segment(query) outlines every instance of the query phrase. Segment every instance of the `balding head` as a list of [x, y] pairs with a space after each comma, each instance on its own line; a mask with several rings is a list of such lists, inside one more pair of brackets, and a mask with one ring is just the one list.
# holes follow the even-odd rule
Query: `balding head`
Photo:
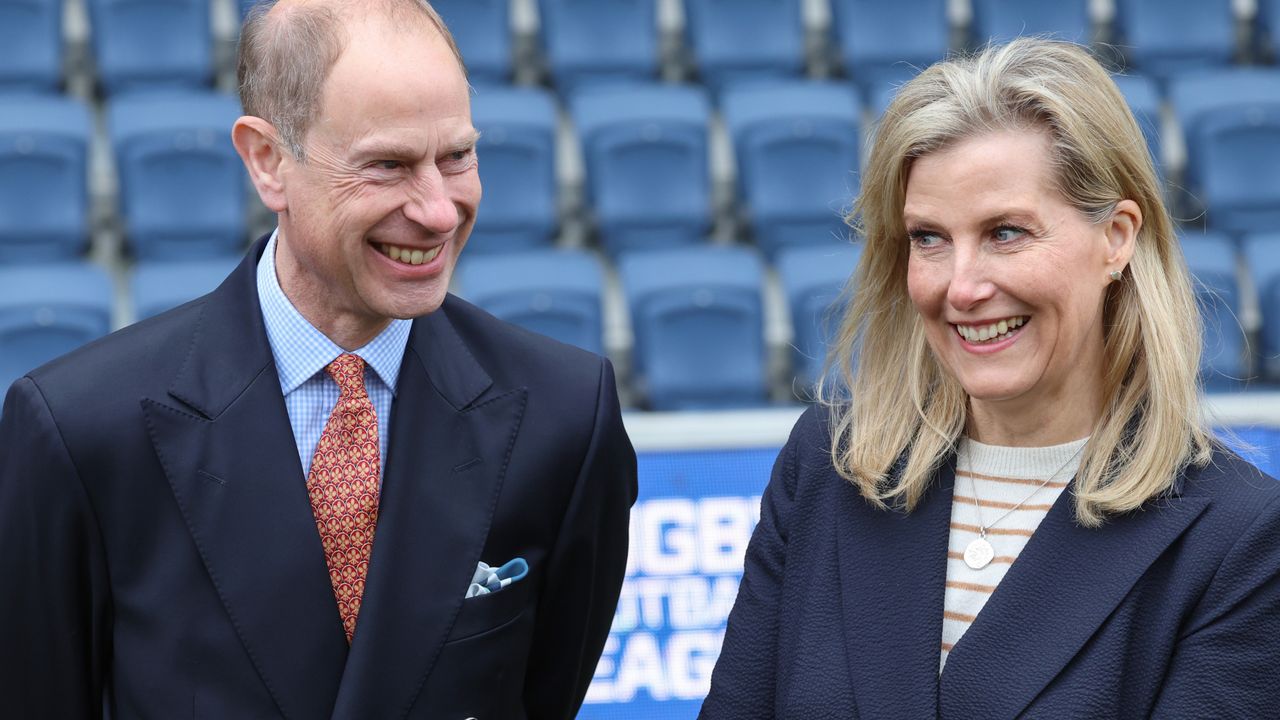
[[253, 7], [243, 23], [238, 52], [238, 77], [240, 97], [245, 114], [266, 119], [276, 130], [281, 142], [296, 159], [305, 160], [304, 137], [320, 111], [325, 80], [350, 40], [345, 24], [362, 19], [385, 19], [387, 27], [416, 31], [425, 28], [438, 32], [445, 40], [465, 75], [465, 66], [454, 39], [442, 19], [426, 0], [264, 0]]

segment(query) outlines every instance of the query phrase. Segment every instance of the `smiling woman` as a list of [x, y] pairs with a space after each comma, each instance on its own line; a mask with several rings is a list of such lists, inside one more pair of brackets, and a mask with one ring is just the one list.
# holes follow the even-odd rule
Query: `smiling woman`
[[877, 128], [853, 217], [865, 245], [817, 404], [800, 419], [774, 467], [702, 718], [842, 717], [923, 718], [1269, 716], [1280, 699], [1280, 557], [1280, 486], [1212, 439], [1202, 416], [1197, 386], [1200, 328], [1190, 281], [1142, 134], [1108, 73], [1081, 46], [1036, 39], [1024, 39], [930, 67], [900, 89]]

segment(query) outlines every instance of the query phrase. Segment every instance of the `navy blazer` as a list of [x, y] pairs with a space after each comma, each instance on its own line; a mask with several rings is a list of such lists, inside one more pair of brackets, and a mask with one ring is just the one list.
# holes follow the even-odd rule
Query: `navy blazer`
[[[116, 718], [571, 718], [581, 703], [608, 631], [626, 566], [628, 513], [636, 492], [635, 455], [622, 427], [611, 366], [601, 358], [509, 326], [455, 298], [413, 323], [394, 399], [378, 526], [353, 645], [344, 636], [256, 294], [255, 271], [262, 240], [221, 287], [202, 299], [109, 336], [31, 373], [8, 391], [0, 431], [0, 716], [82, 718], [109, 713]], [[501, 563], [518, 556], [529, 561], [528, 577], [498, 592], [463, 600], [477, 562]]]
[[706, 719], [935, 718], [1273, 718], [1280, 715], [1280, 484], [1230, 453], [1218, 452], [1210, 466], [1185, 472], [1172, 495], [1092, 530], [1074, 524], [1071, 492], [1063, 493], [955, 649], [938, 677], [954, 465], [946, 463], [926, 497], [911, 514], [876, 509], [832, 469], [826, 413], [811, 408], [799, 421], [778, 460], [762, 501], [761, 519], [748, 548], [744, 576], [701, 717]]

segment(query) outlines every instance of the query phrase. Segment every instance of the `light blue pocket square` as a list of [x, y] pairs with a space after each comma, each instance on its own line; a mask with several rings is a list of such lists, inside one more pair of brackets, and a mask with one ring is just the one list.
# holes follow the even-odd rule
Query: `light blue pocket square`
[[528, 563], [522, 558], [518, 557], [499, 567], [492, 567], [483, 562], [479, 563], [464, 598], [469, 598], [497, 591], [524, 578], [528, 572]]

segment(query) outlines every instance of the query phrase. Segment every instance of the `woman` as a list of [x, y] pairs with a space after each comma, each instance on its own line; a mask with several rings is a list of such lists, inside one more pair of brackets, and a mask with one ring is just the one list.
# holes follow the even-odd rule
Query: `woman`
[[833, 358], [851, 392], [821, 388], [823, 402], [803, 415], [774, 467], [702, 718], [751, 718], [1276, 717], [1280, 709], [1280, 485], [1215, 443], [1202, 420], [1197, 391], [1200, 331], [1191, 285], [1142, 135], [1113, 81], [1083, 48], [1063, 43], [1027, 39], [931, 67], [901, 89], [879, 125], [855, 212], [866, 244]]

